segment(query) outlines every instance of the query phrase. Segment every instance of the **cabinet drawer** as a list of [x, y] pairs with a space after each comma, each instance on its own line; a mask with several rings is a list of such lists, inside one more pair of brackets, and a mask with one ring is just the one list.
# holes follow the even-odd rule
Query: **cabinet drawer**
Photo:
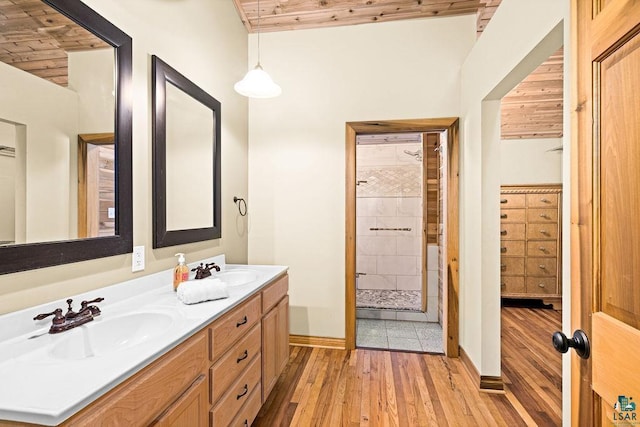
[[540, 209], [536, 208], [534, 209], [527, 209], [527, 222], [532, 223], [558, 223], [558, 209]]
[[525, 236], [525, 224], [515, 223], [504, 223], [500, 225], [500, 236], [502, 240], [524, 240]]
[[248, 399], [246, 403], [242, 408], [234, 420], [232, 421], [231, 426], [236, 427], [246, 427], [250, 426], [257, 415], [261, 407], [261, 403], [260, 388], [256, 388], [251, 394]]
[[538, 207], [542, 208], [547, 207], [558, 207], [558, 193], [552, 194], [527, 194], [526, 197], [527, 206], [531, 208], [532, 207]]
[[509, 207], [525, 207], [525, 194], [500, 194], [500, 204], [501, 208]]
[[526, 220], [526, 209], [502, 209], [500, 213], [500, 219], [502, 223], [524, 223]]
[[262, 312], [267, 313], [271, 307], [275, 306], [288, 292], [288, 274], [279, 279], [274, 283], [270, 285], [262, 291]]
[[525, 280], [524, 276], [501, 276], [501, 292], [504, 294], [521, 293], [525, 293]]
[[526, 292], [529, 294], [558, 294], [557, 281], [556, 277], [528, 277], [526, 284]]
[[249, 333], [236, 344], [223, 356], [219, 359], [211, 369], [211, 404], [214, 405], [231, 384], [239, 377], [256, 355], [260, 353], [261, 347], [261, 325], [257, 323]]
[[552, 240], [545, 241], [527, 241], [527, 256], [548, 257], [553, 257], [557, 256], [557, 242]]
[[553, 257], [544, 258], [536, 257], [528, 257], [527, 260], [527, 276], [537, 276], [541, 277], [548, 276], [557, 276], [557, 258]]
[[523, 275], [525, 270], [524, 269], [524, 257], [501, 257], [501, 271], [502, 275]]
[[525, 256], [525, 242], [522, 240], [505, 240], [501, 241], [501, 245], [500, 252], [502, 256]]
[[242, 336], [246, 335], [251, 329], [253, 325], [260, 320], [261, 314], [261, 299], [259, 293], [237, 308], [226, 314], [214, 322], [210, 329], [209, 327], [211, 340], [210, 345], [210, 360], [214, 361], [221, 357], [231, 346], [235, 342]]
[[545, 224], [541, 223], [537, 224], [533, 223], [534, 224], [528, 224], [527, 229], [527, 240], [556, 240], [558, 236], [558, 229], [557, 224]]
[[255, 390], [259, 395], [261, 392], [261, 358], [258, 356], [252, 361], [247, 369], [243, 374], [228, 390], [228, 391], [216, 405], [211, 413], [211, 424], [215, 427], [228, 426]]

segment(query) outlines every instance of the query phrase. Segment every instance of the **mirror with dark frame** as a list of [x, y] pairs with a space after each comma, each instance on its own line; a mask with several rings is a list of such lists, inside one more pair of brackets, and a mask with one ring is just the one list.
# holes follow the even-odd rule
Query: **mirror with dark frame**
[[29, 0], [0, 3], [3, 24], [0, 28], [0, 77], [2, 97], [0, 111], [0, 275], [132, 252], [132, 112], [130, 94], [132, 79], [132, 41], [130, 37], [79, 0]]
[[221, 103], [156, 56], [152, 56], [153, 154], [153, 208], [154, 248], [165, 247], [194, 242], [216, 239], [221, 237], [221, 160], [220, 141], [221, 127]]

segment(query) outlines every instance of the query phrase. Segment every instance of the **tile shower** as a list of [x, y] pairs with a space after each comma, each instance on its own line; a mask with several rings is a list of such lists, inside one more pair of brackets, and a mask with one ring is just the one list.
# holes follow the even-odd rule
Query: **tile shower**
[[438, 321], [438, 247], [429, 245], [427, 251], [427, 283], [428, 293], [426, 314], [421, 312], [422, 267], [422, 202], [423, 188], [422, 143], [410, 143], [380, 144], [361, 144], [357, 145], [356, 241], [356, 301], [357, 317], [396, 320]]

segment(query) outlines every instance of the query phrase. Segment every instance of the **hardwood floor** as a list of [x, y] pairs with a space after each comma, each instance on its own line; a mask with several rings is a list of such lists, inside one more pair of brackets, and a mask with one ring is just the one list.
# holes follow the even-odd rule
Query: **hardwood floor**
[[462, 426], [520, 426], [531, 425], [548, 426], [561, 425], [561, 357], [552, 350], [550, 334], [560, 326], [560, 313], [550, 310], [519, 308], [504, 308], [502, 313], [503, 325], [503, 378], [506, 384], [506, 394], [480, 393], [459, 360], [437, 355], [358, 349], [350, 352], [323, 348], [291, 347], [290, 361], [269, 397], [252, 426]]

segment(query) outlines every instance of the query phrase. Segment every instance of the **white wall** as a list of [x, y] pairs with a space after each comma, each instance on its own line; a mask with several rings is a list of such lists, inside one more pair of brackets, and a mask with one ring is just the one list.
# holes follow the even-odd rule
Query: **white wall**
[[462, 146], [461, 161], [460, 314], [460, 343], [482, 376], [500, 376], [500, 316], [499, 265], [499, 192], [500, 180], [499, 99], [563, 44], [563, 19], [568, 19], [566, 1], [550, 0], [504, 0], [465, 62], [462, 70], [461, 123]]
[[[249, 258], [250, 263], [276, 263], [290, 266], [291, 333], [295, 334], [343, 338], [345, 333], [345, 251], [345, 121], [446, 117], [459, 115], [459, 69], [475, 40], [475, 15], [261, 34], [261, 61], [264, 68], [283, 88], [280, 98], [250, 101], [249, 210], [250, 221]], [[256, 40], [253, 35], [249, 40], [251, 49], [250, 64], [256, 63]]]
[[[173, 254], [185, 251], [188, 262], [226, 252], [229, 262], [247, 262], [247, 224], [245, 219], [240, 219], [232, 199], [234, 195], [247, 197], [247, 100], [233, 91], [233, 85], [247, 70], [247, 34], [231, 1], [225, 0], [160, 1], [154, 0], [115, 0], [106, 2], [101, 0], [84, 0], [87, 4], [133, 38], [133, 228], [134, 245], [144, 245], [146, 249], [146, 270], [140, 273], [131, 273], [131, 254], [83, 262], [74, 264], [0, 276], [0, 313], [58, 299], [172, 267], [176, 263]], [[150, 88], [151, 54], [156, 54], [212, 95], [222, 103], [222, 239], [167, 248], [152, 250], [151, 139], [151, 95]], [[2, 85], [3, 100], [7, 93]]]
[[562, 138], [550, 138], [546, 139], [509, 139], [500, 141], [500, 185], [558, 184], [562, 182], [562, 163], [563, 155], [562, 151], [553, 151], [553, 149], [562, 146]]

